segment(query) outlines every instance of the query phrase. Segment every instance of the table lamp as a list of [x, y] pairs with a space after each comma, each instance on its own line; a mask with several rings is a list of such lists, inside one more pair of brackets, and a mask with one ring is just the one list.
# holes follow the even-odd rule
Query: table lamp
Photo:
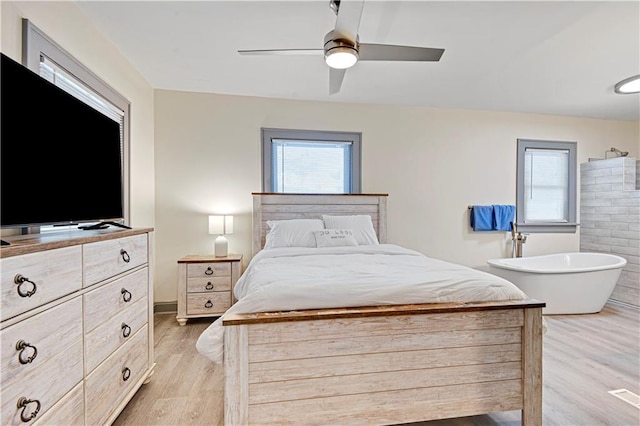
[[225, 234], [233, 234], [233, 216], [229, 215], [209, 215], [209, 234], [216, 235], [219, 236], [215, 239], [214, 248], [214, 253], [215, 257], [225, 257], [228, 253], [228, 243]]

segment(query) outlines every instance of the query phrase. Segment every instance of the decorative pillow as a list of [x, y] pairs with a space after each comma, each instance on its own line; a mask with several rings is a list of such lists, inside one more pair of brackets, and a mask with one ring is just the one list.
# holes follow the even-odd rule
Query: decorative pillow
[[267, 224], [270, 228], [267, 234], [264, 249], [284, 247], [316, 247], [316, 241], [312, 231], [323, 230], [324, 228], [323, 220], [318, 219], [291, 219], [293, 220], [267, 221]]
[[324, 229], [326, 230], [314, 231], [313, 233], [315, 237], [317, 247], [328, 247], [351, 246], [357, 246], [358, 244], [353, 235], [353, 232], [349, 229]]
[[325, 228], [330, 229], [347, 229], [352, 230], [355, 239], [359, 245], [368, 245], [379, 244], [370, 215], [358, 215], [336, 216], [322, 215]]

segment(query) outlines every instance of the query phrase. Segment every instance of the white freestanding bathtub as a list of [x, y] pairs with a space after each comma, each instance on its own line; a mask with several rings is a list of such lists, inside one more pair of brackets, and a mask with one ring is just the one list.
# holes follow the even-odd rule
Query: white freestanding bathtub
[[600, 253], [578, 252], [580, 253], [566, 253], [516, 258], [492, 259], [487, 261], [490, 272], [511, 281], [531, 298], [546, 302], [546, 306], [543, 310], [543, 314], [575, 314], [596, 313], [600, 311], [612, 293], [623, 268], [626, 264], [626, 260], [622, 257], [610, 254]]

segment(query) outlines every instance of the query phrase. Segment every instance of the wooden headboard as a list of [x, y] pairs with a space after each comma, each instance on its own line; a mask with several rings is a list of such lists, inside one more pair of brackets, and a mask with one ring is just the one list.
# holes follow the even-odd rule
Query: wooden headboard
[[295, 194], [273, 193], [253, 193], [253, 227], [252, 250], [253, 256], [264, 247], [266, 234], [268, 230], [267, 221], [272, 220], [303, 219], [322, 219], [322, 215], [370, 215], [380, 243], [386, 243], [387, 198], [389, 194]]

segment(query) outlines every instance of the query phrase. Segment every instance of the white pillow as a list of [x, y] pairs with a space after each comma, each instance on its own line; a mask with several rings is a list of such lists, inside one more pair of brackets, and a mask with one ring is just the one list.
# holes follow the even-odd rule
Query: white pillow
[[313, 233], [315, 237], [317, 247], [328, 247], [351, 246], [357, 246], [358, 244], [353, 235], [352, 231], [348, 229], [324, 229], [326, 230], [314, 231]]
[[316, 247], [316, 241], [312, 231], [324, 229], [323, 221], [319, 219], [291, 219], [293, 220], [266, 221], [270, 229], [267, 234], [264, 249], [284, 247]]
[[336, 216], [322, 215], [325, 228], [330, 229], [348, 229], [352, 230], [355, 239], [359, 245], [370, 245], [379, 244], [370, 215], [358, 215]]

